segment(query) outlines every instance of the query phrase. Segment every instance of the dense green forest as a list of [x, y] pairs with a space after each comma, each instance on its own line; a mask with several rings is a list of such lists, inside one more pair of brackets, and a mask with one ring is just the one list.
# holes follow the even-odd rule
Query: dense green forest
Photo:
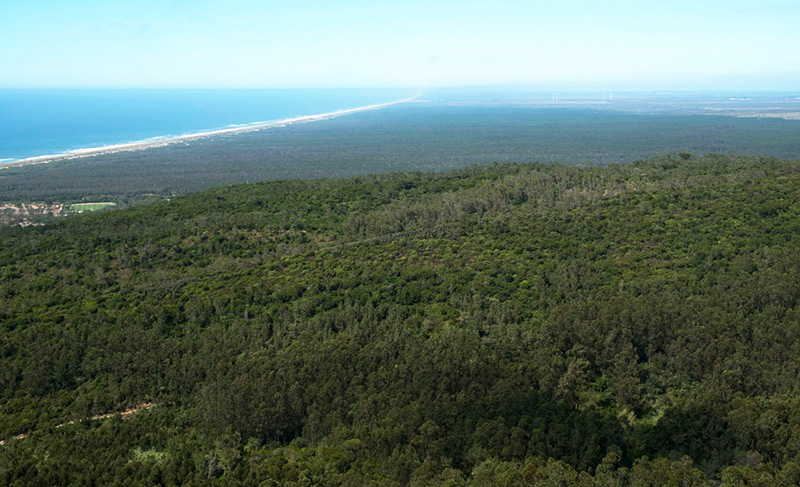
[[[292, 179], [335, 178], [403, 171], [444, 171], [480, 164], [532, 161], [562, 163], [568, 165], [605, 165], [655, 157], [671, 151], [724, 154], [733, 151], [740, 154], [800, 160], [800, 121], [670, 113], [628, 113], [610, 109], [527, 106], [506, 103], [496, 106], [409, 103], [313, 123], [300, 124], [226, 137], [215, 137], [136, 152], [123, 152], [36, 165], [0, 168], [0, 202], [47, 202], [112, 201], [122, 205], [153, 197], [170, 197], [228, 184]], [[669, 103], [670, 110], [678, 110], [681, 104]], [[610, 106], [624, 109], [626, 103]]]
[[[229, 186], [133, 208], [70, 218], [42, 228], [0, 228], [0, 436], [0, 485], [158, 485], [305, 486], [313, 485], [588, 486], [797, 486], [800, 480], [800, 163], [767, 158], [682, 153], [622, 166], [586, 167], [504, 164], [438, 173], [400, 173], [333, 180], [305, 180]], [[146, 403], [153, 405], [129, 416], [64, 423]]]

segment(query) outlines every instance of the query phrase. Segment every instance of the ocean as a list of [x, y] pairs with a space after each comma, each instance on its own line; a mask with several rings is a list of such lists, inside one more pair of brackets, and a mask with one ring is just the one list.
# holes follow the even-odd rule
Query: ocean
[[362, 90], [179, 90], [154, 89], [150, 90], [0, 90], [0, 163], [39, 156], [60, 154], [74, 150], [171, 137], [256, 123], [317, 114], [393, 101], [413, 95], [407, 90], [374, 89]]

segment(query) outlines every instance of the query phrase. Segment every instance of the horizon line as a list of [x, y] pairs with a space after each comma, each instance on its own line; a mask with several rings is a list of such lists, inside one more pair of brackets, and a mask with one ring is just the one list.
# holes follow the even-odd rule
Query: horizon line
[[711, 91], [722, 92], [800, 92], [800, 86], [795, 88], [755, 87], [691, 87], [679, 86], [673, 87], [663, 86], [659, 87], [617, 88], [612, 86], [602, 85], [595, 88], [588, 86], [584, 87], [532, 86], [525, 84], [479, 84], [475, 85], [411, 86], [335, 86], [297, 87], [275, 86], [0, 86], [0, 91], [163, 91], [237, 91], [323, 91], [378, 90], [402, 90], [420, 92], [450, 90], [485, 90], [489, 91], [504, 90], [511, 90], [538, 93], [549, 93], [555, 91], [561, 93], [587, 93], [602, 92], [633, 93], [674, 92], [707, 92]]

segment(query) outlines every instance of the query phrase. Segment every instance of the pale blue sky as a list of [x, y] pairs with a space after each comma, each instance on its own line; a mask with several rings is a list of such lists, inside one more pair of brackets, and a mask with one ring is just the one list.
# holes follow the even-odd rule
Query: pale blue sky
[[800, 0], [723, 1], [711, 0], [611, 0], [607, 1], [563, 0], [559, 2], [515, 1], [372, 1], [140, 0], [1, 0], [0, 5], [0, 87], [318, 87], [520, 85], [546, 89], [572, 88], [611, 89], [799, 89], [800, 83]]

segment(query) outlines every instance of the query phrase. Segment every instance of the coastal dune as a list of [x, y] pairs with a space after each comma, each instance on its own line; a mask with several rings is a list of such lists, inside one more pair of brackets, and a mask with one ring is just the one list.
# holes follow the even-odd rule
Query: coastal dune
[[127, 151], [134, 151], [180, 143], [218, 135], [232, 135], [256, 131], [269, 128], [281, 127], [292, 124], [312, 122], [324, 120], [354, 113], [378, 109], [415, 100], [416, 96], [384, 103], [369, 105], [319, 114], [309, 115], [265, 122], [261, 122], [234, 127], [194, 133], [154, 140], [145, 140], [99, 147], [78, 149], [59, 154], [30, 157], [0, 164], [0, 169], [35, 164], [39, 164]]

